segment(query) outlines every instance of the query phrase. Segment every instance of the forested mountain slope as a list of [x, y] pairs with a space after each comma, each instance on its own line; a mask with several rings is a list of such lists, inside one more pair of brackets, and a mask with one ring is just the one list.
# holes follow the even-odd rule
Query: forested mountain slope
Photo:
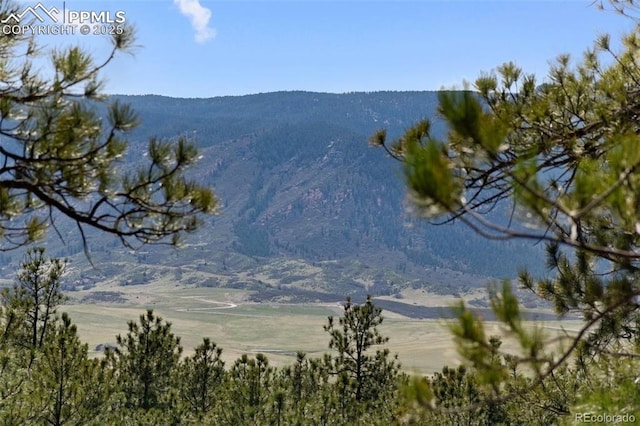
[[[165, 247], [147, 247], [133, 254], [102, 235], [90, 235], [89, 243], [96, 270], [87, 265], [76, 230], [60, 225], [66, 247], [53, 235], [48, 244], [51, 256], [72, 256], [76, 274], [72, 286], [90, 286], [106, 279], [119, 279], [124, 284], [140, 284], [165, 274], [184, 284], [246, 287], [264, 291], [264, 297], [286, 297], [288, 287], [306, 290], [310, 298], [318, 297], [317, 292], [341, 295], [358, 293], [391, 294], [408, 285], [429, 287], [443, 293], [455, 293], [466, 287], [485, 284], [482, 277], [513, 277], [527, 261], [535, 269], [542, 265], [531, 261], [533, 252], [540, 254], [542, 248], [530, 242], [491, 242], [475, 235], [461, 223], [433, 227], [407, 213], [401, 168], [381, 150], [367, 146], [367, 138], [383, 126], [392, 135], [398, 135], [417, 120], [428, 116], [441, 136], [445, 131], [436, 116], [437, 92], [389, 92], [334, 94], [299, 92], [280, 92], [245, 96], [202, 99], [180, 99], [155, 96], [117, 96], [133, 106], [140, 116], [141, 124], [131, 135], [131, 145], [124, 167], [131, 167], [143, 155], [149, 137], [172, 138], [183, 135], [196, 141], [203, 156], [192, 172], [200, 181], [212, 185], [221, 201], [221, 215], [206, 219], [202, 230], [188, 239], [184, 248], [178, 251]], [[21, 258], [11, 252], [3, 257], [5, 265]], [[496, 214], [508, 221], [508, 206]]]

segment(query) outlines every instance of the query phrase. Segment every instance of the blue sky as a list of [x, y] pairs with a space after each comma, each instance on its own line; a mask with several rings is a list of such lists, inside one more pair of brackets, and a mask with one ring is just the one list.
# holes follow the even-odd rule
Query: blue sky
[[[333, 92], [392, 90], [433, 90], [461, 85], [463, 80], [473, 80], [482, 71], [488, 71], [506, 61], [512, 60], [529, 72], [544, 78], [550, 60], [565, 52], [578, 56], [599, 34], [610, 33], [615, 39], [632, 28], [632, 22], [613, 13], [599, 11], [587, 1], [310, 1], [212, 1], [202, 0], [120, 1], [66, 0], [66, 9], [125, 11], [127, 22], [136, 25], [139, 47], [133, 56], [121, 55], [105, 71], [108, 93], [141, 94], [157, 94], [180, 97], [204, 97], [290, 90]], [[108, 41], [98, 36], [76, 36], [76, 41], [93, 51], [99, 57]], [[60, 36], [40, 36], [49, 44], [58, 44]], [[61, 1], [42, 1], [46, 6], [61, 5]]]

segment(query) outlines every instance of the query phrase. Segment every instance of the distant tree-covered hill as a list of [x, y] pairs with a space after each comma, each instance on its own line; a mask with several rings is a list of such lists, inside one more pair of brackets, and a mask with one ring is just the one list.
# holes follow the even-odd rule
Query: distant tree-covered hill
[[[491, 242], [475, 235], [461, 223], [432, 227], [407, 213], [401, 167], [381, 151], [367, 146], [368, 137], [384, 126], [391, 136], [398, 135], [418, 119], [431, 118], [437, 135], [446, 131], [436, 114], [437, 92], [388, 92], [333, 94], [301, 92], [280, 92], [246, 96], [203, 99], [180, 99], [157, 96], [117, 96], [138, 111], [142, 124], [131, 135], [132, 144], [123, 167], [131, 166], [143, 155], [149, 137], [172, 138], [182, 134], [196, 141], [203, 156], [192, 172], [201, 181], [212, 186], [221, 201], [221, 215], [213, 218], [178, 251], [164, 247], [147, 247], [133, 255], [103, 235], [91, 235], [89, 241], [93, 262], [102, 266], [96, 270], [84, 265], [82, 245], [74, 229], [60, 226], [67, 246], [54, 237], [48, 244], [51, 255], [71, 256], [77, 264], [75, 286], [91, 286], [105, 279], [120, 279], [123, 284], [140, 284], [166, 274], [185, 284], [240, 286], [258, 290], [269, 288], [271, 297], [286, 297], [292, 287], [315, 293], [350, 294], [360, 292], [391, 294], [406, 286], [426, 286], [445, 293], [483, 284], [482, 277], [514, 277], [521, 265], [539, 269], [541, 248], [529, 242]], [[9, 254], [2, 259], [6, 265], [19, 257]]]

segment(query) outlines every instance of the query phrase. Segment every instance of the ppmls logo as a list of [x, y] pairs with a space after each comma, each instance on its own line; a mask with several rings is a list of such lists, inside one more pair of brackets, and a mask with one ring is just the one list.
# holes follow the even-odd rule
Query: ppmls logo
[[104, 10], [71, 10], [66, 8], [66, 2], [62, 2], [62, 11], [55, 7], [48, 8], [39, 1], [36, 5], [25, 7], [22, 11], [12, 13], [0, 21], [0, 33], [6, 35], [28, 34], [33, 35], [73, 35], [78, 34], [85, 35], [89, 34], [98, 35], [116, 35], [121, 34], [125, 31], [126, 15], [125, 11], [119, 10], [115, 12]]
[[16, 13], [12, 13], [6, 18], [0, 21], [3, 24], [17, 24], [21, 22], [25, 15], [30, 14], [42, 23], [46, 22], [44, 16], [48, 17], [52, 22], [57, 23], [58, 21], [57, 16], [59, 15], [60, 11], [55, 7], [48, 9], [40, 2], [33, 6], [29, 6], [25, 8], [22, 12]]

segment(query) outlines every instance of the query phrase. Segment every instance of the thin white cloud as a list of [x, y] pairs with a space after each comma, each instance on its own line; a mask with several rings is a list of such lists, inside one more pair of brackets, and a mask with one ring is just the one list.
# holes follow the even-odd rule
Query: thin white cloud
[[209, 24], [212, 14], [210, 9], [204, 7], [200, 4], [200, 0], [174, 0], [174, 4], [177, 5], [180, 11], [184, 16], [188, 17], [195, 32], [195, 40], [199, 43], [203, 43], [216, 37], [216, 30], [209, 27]]

